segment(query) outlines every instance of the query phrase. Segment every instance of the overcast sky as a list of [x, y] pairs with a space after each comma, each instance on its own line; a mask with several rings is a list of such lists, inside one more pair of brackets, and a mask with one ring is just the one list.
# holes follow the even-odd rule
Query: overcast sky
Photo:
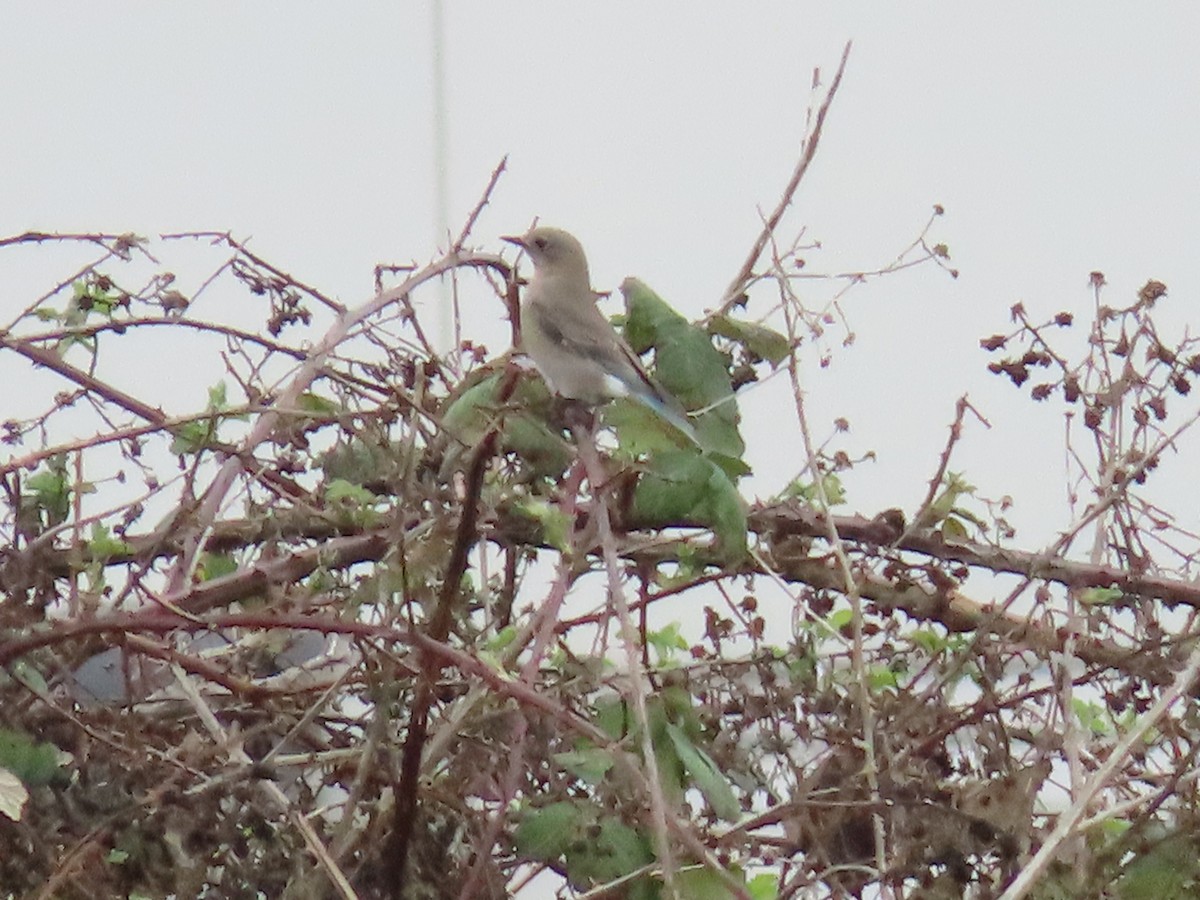
[[[932, 237], [949, 245], [958, 280], [927, 267], [852, 292], [845, 308], [858, 342], [806, 382], [819, 437], [839, 414], [852, 420], [845, 448], [881, 454], [851, 481], [851, 507], [868, 514], [893, 504], [913, 509], [936, 462], [957, 397], [966, 390], [995, 428], [969, 428], [958, 464], [986, 495], [1016, 495], [1025, 544], [1041, 542], [1063, 524], [1061, 415], [1049, 403], [1036, 411], [987, 372], [978, 338], [1008, 328], [1007, 307], [1022, 300], [1037, 319], [1063, 308], [1088, 315], [1090, 270], [1107, 274], [1111, 303], [1124, 303], [1151, 276], [1168, 284], [1171, 312], [1199, 319], [1200, 155], [1200, 5], [1084, 3], [735, 4], [701, 15], [696, 4], [453, 2], [444, 14], [448, 221], [456, 231], [502, 155], [510, 166], [474, 234], [480, 247], [499, 251], [498, 235], [522, 230], [534, 216], [576, 232], [588, 249], [598, 290], [637, 274], [690, 317], [717, 302], [794, 166], [816, 66], [830, 79], [847, 40], [855, 47], [818, 156], [782, 232], [822, 242], [808, 260], [812, 271], [874, 268], [887, 262], [918, 233], [936, 202], [947, 208]], [[276, 264], [352, 305], [368, 297], [375, 262], [431, 259], [439, 241], [435, 195], [433, 20], [429, 3], [0, 5], [0, 236], [31, 229], [157, 232], [228, 228]], [[782, 379], [744, 403], [758, 494], [776, 490], [798, 466], [800, 452]], [[49, 285], [63, 270], [24, 271], [0, 252], [0, 312], [6, 320], [31, 298], [12, 285]], [[505, 334], [496, 303], [483, 301], [478, 325], [498, 343]], [[812, 285], [814, 302], [831, 289]]]

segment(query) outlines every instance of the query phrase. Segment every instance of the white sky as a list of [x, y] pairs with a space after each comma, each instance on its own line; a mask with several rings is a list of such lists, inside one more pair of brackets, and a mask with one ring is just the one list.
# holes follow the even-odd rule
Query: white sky
[[[757, 229], [759, 208], [772, 206], [797, 157], [814, 66], [831, 78], [846, 39], [855, 48], [816, 163], [782, 232], [788, 238], [802, 227], [825, 248], [809, 256], [812, 271], [877, 267], [914, 238], [936, 202], [948, 209], [932, 236], [950, 245], [957, 282], [929, 267], [852, 292], [846, 308], [858, 342], [807, 381], [818, 435], [837, 414], [852, 420], [846, 449], [882, 454], [851, 479], [851, 507], [870, 514], [887, 505], [915, 506], [933, 469], [957, 395], [967, 391], [996, 428], [970, 427], [958, 463], [986, 495], [1014, 494], [1024, 543], [1039, 543], [1062, 524], [1062, 425], [1056, 405], [1035, 409], [987, 373], [977, 338], [1008, 328], [1007, 308], [1020, 299], [1037, 319], [1064, 308], [1087, 317], [1091, 269], [1107, 273], [1110, 303], [1125, 303], [1150, 276], [1168, 283], [1167, 314], [1200, 312], [1195, 248], [1200, 229], [1200, 67], [1196, 65], [1197, 4], [740, 3], [703, 15], [695, 4], [582, 4], [454, 2], [445, 6], [449, 224], [456, 232], [500, 157], [509, 154], [509, 169], [475, 233], [480, 246], [498, 251], [497, 235], [522, 230], [535, 215], [576, 232], [589, 250], [596, 288], [609, 290], [634, 273], [691, 317], [715, 302], [739, 265]], [[434, 193], [430, 4], [79, 4], [67, 7], [0, 3], [0, 236], [31, 229], [157, 232], [230, 228], [272, 262], [352, 304], [368, 297], [375, 262], [432, 258], [438, 242]], [[759, 494], [776, 490], [799, 464], [786, 391], [771, 386], [743, 404]], [[0, 254], [0, 319], [13, 315], [31, 296], [13, 292], [14, 263]], [[498, 306], [480, 291], [476, 315], [501, 351]], [[30, 282], [42, 286], [65, 273], [43, 259]], [[203, 384], [188, 394], [188, 406], [203, 402]]]

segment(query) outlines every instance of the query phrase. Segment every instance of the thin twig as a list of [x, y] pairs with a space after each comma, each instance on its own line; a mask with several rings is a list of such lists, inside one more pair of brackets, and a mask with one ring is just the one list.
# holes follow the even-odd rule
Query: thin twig
[[1141, 745], [1147, 732], [1156, 726], [1171, 706], [1191, 691], [1200, 671], [1200, 645], [1192, 650], [1185, 667], [1181, 670], [1171, 686], [1163, 692], [1152, 706], [1138, 719], [1087, 781], [1077, 791], [1071, 807], [1059, 815], [1054, 829], [1045, 840], [1035, 855], [1001, 896], [999, 900], [1020, 900], [1026, 896], [1053, 860], [1063, 842], [1074, 834], [1076, 826], [1082, 819], [1089, 805], [1100, 790], [1109, 785], [1114, 774], [1125, 765], [1134, 749]]
[[753, 276], [753, 270], [772, 238], [816, 154], [826, 117], [839, 87], [847, 64], [852, 42], [847, 42], [834, 78], [825, 98], [818, 108], [814, 126], [804, 139], [799, 160], [775, 208], [765, 220], [764, 225], [739, 271], [726, 290], [718, 309], [707, 318], [725, 314], [736, 303]]

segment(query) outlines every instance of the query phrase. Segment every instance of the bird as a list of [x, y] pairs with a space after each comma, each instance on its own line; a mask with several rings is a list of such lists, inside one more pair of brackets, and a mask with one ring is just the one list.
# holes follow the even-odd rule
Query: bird
[[645, 370], [638, 357], [596, 306], [597, 294], [592, 290], [586, 254], [579, 240], [563, 229], [538, 225], [523, 235], [501, 237], [505, 241], [526, 250], [535, 270], [525, 290], [521, 308], [522, 346], [552, 390], [561, 396], [594, 406], [611, 399], [628, 398], [641, 403], [698, 445], [696, 433], [681, 405]]

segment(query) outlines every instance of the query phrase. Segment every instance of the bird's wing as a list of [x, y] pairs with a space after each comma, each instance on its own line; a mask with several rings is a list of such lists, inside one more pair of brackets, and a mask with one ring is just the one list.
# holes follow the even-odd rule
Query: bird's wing
[[649, 379], [637, 358], [616, 333], [611, 324], [595, 306], [580, 308], [558, 306], [551, 312], [537, 304], [531, 304], [529, 310], [537, 319], [538, 327], [546, 337], [572, 354], [599, 364], [606, 371], [628, 376], [630, 367], [639, 379]]
[[533, 310], [544, 333], [549, 337], [578, 356], [594, 361], [606, 371], [620, 378], [630, 392], [652, 398], [665, 405], [683, 411], [678, 401], [671, 395], [647, 372], [638, 356], [615, 330], [607, 318], [593, 304], [583, 308], [556, 308], [554, 316], [543, 314], [535, 304]]
[[595, 306], [583, 308], [555, 308], [552, 314], [534, 302], [527, 309], [528, 313], [536, 317], [539, 329], [551, 341], [582, 361], [589, 361], [620, 382], [625, 394], [639, 398], [671, 423], [694, 442], [698, 441], [683, 406], [646, 371], [640, 359]]

